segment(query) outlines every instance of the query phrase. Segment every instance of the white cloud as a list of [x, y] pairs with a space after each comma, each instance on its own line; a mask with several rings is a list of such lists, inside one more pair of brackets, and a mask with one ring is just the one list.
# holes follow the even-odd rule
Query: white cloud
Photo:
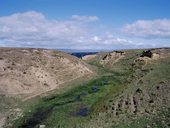
[[112, 35], [113, 36], [109, 35], [108, 35], [104, 33], [100, 34], [102, 35], [96, 35], [86, 38], [88, 37], [82, 38], [78, 41], [82, 40], [80, 41], [84, 43], [78, 44], [83, 46], [80, 47], [83, 48], [88, 49], [90, 46], [90, 48], [99, 49], [118, 49], [131, 47], [135, 46], [135, 42], [134, 44], [132, 41], [121, 38], [117, 38]]
[[87, 22], [91, 22], [99, 20], [100, 19], [96, 16], [82, 16], [76, 15], [72, 15], [72, 19], [78, 21]]
[[100, 37], [96, 36], [94, 36], [92, 40], [95, 42], [100, 42], [101, 41]]
[[[0, 18], [0, 46], [21, 47], [34, 47], [57, 48], [75, 48], [79, 49], [88, 48], [94, 49], [92, 48], [106, 48], [111, 46], [112, 45], [125, 45], [130, 43], [130, 41], [124, 39], [116, 38], [115, 39], [113, 35], [110, 35], [104, 34], [104, 31], [98, 30], [94, 32], [95, 28], [94, 30], [91, 25], [89, 27], [87, 23], [98, 20], [98, 16], [81, 16], [75, 15], [71, 17], [71, 19], [61, 21], [55, 20], [50, 20], [45, 17], [42, 13], [34, 12], [36, 11], [31, 11], [29, 12], [21, 13], [17, 13], [9, 16], [1, 17]], [[100, 34], [97, 32], [101, 31], [101, 33]], [[95, 34], [98, 33], [98, 35]]]
[[38, 45], [49, 45], [51, 44], [56, 46], [61, 44], [58, 43], [61, 42], [59, 43], [67, 42], [72, 42], [80, 36], [82, 35], [86, 35], [88, 31], [83, 25], [78, 22], [75, 22], [71, 20], [63, 21], [52, 20], [48, 20], [43, 14], [37, 12], [31, 11], [32, 12], [18, 13], [9, 16], [1, 17], [0, 18], [0, 39], [5, 41], [7, 40], [11, 40], [14, 42], [24, 44], [22, 43], [29, 44], [28, 42], [32, 42], [31, 44]]
[[[67, 20], [61, 20], [49, 19], [42, 14], [34, 11], [22, 13], [16, 13], [12, 15], [8, 16], [0, 17], [0, 46], [7, 47], [30, 47], [53, 48], [57, 48], [80, 49], [105, 49], [126, 48], [130, 48], [139, 46], [146, 46], [146, 43], [140, 42], [136, 43], [130, 39], [126, 39], [121, 36], [116, 36], [107, 29], [100, 28], [95, 26], [97, 25], [91, 26], [93, 25], [88, 23], [98, 20], [98, 16], [73, 16]], [[126, 26], [126, 30], [129, 30], [130, 28]]]
[[121, 38], [117, 38], [112, 35], [113, 36], [109, 35], [104, 35], [102, 36], [96, 36], [92, 37], [92, 41], [95, 43], [106, 45], [114, 45], [112, 46], [117, 45], [129, 45], [133, 43], [132, 41]]
[[156, 20], [139, 20], [131, 24], [128, 24], [122, 28], [122, 31], [130, 35], [135, 36], [147, 38], [170, 38], [170, 20], [168, 19], [160, 19]]

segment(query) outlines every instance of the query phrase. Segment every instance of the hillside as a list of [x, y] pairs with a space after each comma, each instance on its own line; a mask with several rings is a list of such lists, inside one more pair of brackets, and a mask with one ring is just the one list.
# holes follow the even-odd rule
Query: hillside
[[[31, 99], [28, 101], [23, 101], [11, 110], [7, 115], [5, 127], [26, 128], [83, 128], [166, 128], [170, 127], [170, 58], [170, 49], [166, 48], [162, 48], [158, 49], [126, 50], [118, 51], [97, 53], [91, 57], [85, 56], [84, 62], [76, 58], [61, 52], [41, 49], [28, 49], [29, 53], [34, 55], [26, 57], [22, 52], [23, 49], [17, 50], [16, 49], [1, 51], [3, 53], [7, 53], [14, 50], [16, 55], [24, 56], [25, 61], [18, 61], [13, 54], [6, 54], [10, 60], [10, 65], [2, 58], [1, 64], [11, 66], [13, 61], [15, 60], [16, 65], [20, 63], [38, 65], [40, 69], [54, 75], [61, 83], [67, 80], [71, 80], [78, 77], [66, 77], [64, 72], [68, 72], [70, 69], [74, 76], [84, 75], [86, 77], [94, 71], [97, 75], [87, 82], [80, 81], [76, 83], [73, 82], [71, 87], [60, 93], [55, 92], [41, 98]], [[25, 74], [30, 79], [43, 80], [36, 75], [37, 73], [33, 72], [32, 68], [24, 68], [25, 70], [18, 68], [18, 74], [24, 71], [26, 72], [21, 75], [23, 79]], [[62, 71], [60, 75], [64, 76], [62, 79], [50, 68], [55, 62], [56, 66], [52, 69], [58, 69], [57, 66], [66, 67], [65, 70], [59, 69]], [[36, 84], [40, 89], [30, 92], [33, 93], [48, 88], [41, 84]], [[40, 61], [28, 61], [30, 58], [38, 56], [43, 59]], [[50, 76], [49, 85], [52, 89], [58, 87], [58, 86], [51, 83], [53, 77]], [[44, 61], [44, 60], [48, 61], [50, 66], [42, 66]], [[58, 57], [60, 53], [65, 59]], [[10, 75], [13, 70], [6, 68], [10, 71]], [[31, 72], [33, 77], [28, 76]], [[20, 91], [14, 91], [19, 94], [20, 94]], [[4, 92], [6, 90], [0, 89]], [[46, 76], [45, 79], [48, 83]], [[44, 74], [42, 72], [38, 74]], [[24, 88], [21, 92], [24, 92]], [[37, 55], [37, 50], [39, 51]]]
[[92, 72], [85, 64], [78, 59], [62, 52], [43, 49], [19, 49], [1, 48], [0, 51], [0, 94], [9, 95], [21, 95], [26, 97], [31, 96], [37, 95], [44, 92], [51, 90], [52, 90], [58, 87], [62, 84], [73, 80], [83, 76]]

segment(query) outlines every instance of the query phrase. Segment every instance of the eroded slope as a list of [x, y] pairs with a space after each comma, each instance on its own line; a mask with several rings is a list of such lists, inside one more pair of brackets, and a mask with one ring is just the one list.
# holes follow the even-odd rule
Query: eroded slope
[[38, 95], [44, 92], [52, 90], [67, 82], [77, 79], [88, 74], [92, 73], [92, 72], [88, 67], [88, 66], [75, 57], [72, 56], [62, 52], [52, 50], [40, 49], [25, 49], [5, 48], [1, 48], [0, 51], [0, 94], [13, 96], [16, 95], [23, 95], [26, 97]]
[[[43, 126], [50, 128], [58, 127], [67, 128], [115, 128], [141, 128], [152, 127], [154, 128], [169, 127], [170, 115], [170, 80], [170, 49], [153, 49], [151, 50], [130, 50], [125, 50], [123, 55], [121, 52], [100, 53], [96, 55], [94, 59], [87, 61], [91, 64], [98, 70], [99, 78], [93, 80], [75, 87], [61, 94], [56, 94], [42, 98], [28, 107], [23, 108], [24, 112], [17, 119], [12, 122], [13, 126], [19, 128], [31, 128]], [[104, 63], [100, 63], [103, 59], [107, 61]]]

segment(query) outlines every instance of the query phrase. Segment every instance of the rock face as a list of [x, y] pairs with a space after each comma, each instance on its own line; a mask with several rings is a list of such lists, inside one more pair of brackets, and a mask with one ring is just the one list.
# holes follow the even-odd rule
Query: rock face
[[116, 63], [119, 59], [123, 58], [125, 53], [120, 51], [115, 51], [110, 53], [109, 53], [102, 58], [102, 60], [100, 60], [100, 63], [103, 64], [112, 64]]
[[152, 58], [153, 53], [149, 50], [145, 51], [144, 50], [141, 56], [142, 57], [147, 57]]
[[0, 48], [0, 94], [11, 95], [23, 95], [32, 96], [41, 94], [41, 93], [55, 89], [60, 86], [60, 85], [71, 81], [92, 73], [93, 73], [85, 63], [84, 63], [79, 59], [63, 52], [56, 51], [52, 50], [42, 49], [28, 49], [6, 48]]

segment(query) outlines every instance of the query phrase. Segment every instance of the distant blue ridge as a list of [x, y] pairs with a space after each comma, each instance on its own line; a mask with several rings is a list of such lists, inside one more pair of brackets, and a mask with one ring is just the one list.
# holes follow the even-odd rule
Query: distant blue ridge
[[83, 56], [96, 54], [98, 52], [74, 52], [76, 53], [72, 53], [70, 54], [79, 58], [82, 58]]

